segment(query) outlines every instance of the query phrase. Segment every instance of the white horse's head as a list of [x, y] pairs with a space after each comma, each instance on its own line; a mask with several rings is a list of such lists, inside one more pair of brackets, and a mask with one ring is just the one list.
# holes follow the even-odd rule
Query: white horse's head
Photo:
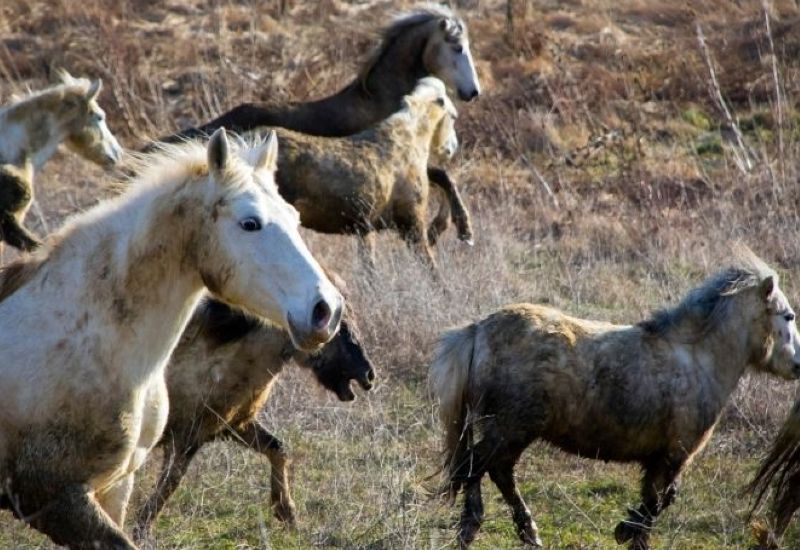
[[111, 167], [117, 164], [122, 157], [123, 151], [118, 142], [107, 126], [105, 112], [98, 106], [97, 99], [102, 88], [102, 80], [89, 81], [83, 78], [74, 78], [67, 71], [62, 69], [57, 74], [61, 83], [65, 85], [64, 92], [63, 126], [66, 133], [66, 142], [68, 147], [88, 160], [105, 167]]
[[470, 101], [480, 95], [481, 89], [470, 49], [467, 27], [465, 23], [453, 14], [446, 12], [435, 20], [435, 29], [430, 34], [423, 52], [423, 64], [430, 75], [438, 77], [464, 101]]
[[207, 146], [209, 180], [219, 187], [211, 215], [213, 226], [208, 237], [211, 242], [198, 245], [207, 252], [198, 258], [204, 283], [210, 291], [225, 301], [240, 306], [256, 315], [273, 321], [287, 329], [297, 349], [311, 350], [330, 340], [338, 330], [343, 308], [343, 298], [312, 256], [299, 235], [299, 213], [279, 195], [274, 180], [278, 151], [277, 137], [273, 131], [264, 142], [250, 148], [230, 145], [223, 128], [213, 134]]
[[795, 320], [795, 313], [779, 286], [775, 276], [770, 275], [765, 278], [759, 287], [758, 292], [761, 298], [766, 304], [766, 310], [771, 322], [771, 332], [772, 348], [765, 366], [765, 370], [787, 379], [793, 379], [800, 378], [800, 337]]

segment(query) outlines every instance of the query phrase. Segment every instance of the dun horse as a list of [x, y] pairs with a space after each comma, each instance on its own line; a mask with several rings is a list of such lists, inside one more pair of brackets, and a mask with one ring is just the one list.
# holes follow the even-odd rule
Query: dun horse
[[285, 364], [294, 359], [299, 365], [312, 371], [320, 383], [344, 402], [356, 398], [349, 385], [353, 379], [365, 389], [370, 389], [375, 376], [373, 367], [358, 338], [355, 321], [349, 311], [342, 321], [339, 333], [316, 354], [295, 350], [286, 332], [270, 324], [266, 324], [216, 301], [210, 301], [198, 307], [171, 359], [167, 371], [167, 383], [170, 410], [166, 428], [159, 444], [164, 453], [161, 471], [154, 493], [147, 499], [137, 516], [135, 538], [142, 538], [151, 531], [153, 522], [179, 484], [196, 452], [207, 443], [220, 440], [235, 441], [268, 457], [271, 467], [271, 501], [277, 519], [294, 523], [295, 508], [288, 484], [286, 453], [282, 442], [264, 428], [257, 418]]
[[762, 462], [754, 479], [747, 489], [755, 494], [754, 509], [765, 497], [768, 489], [772, 484], [774, 493], [771, 509], [771, 519], [768, 531], [761, 533], [763, 539], [761, 542], [764, 548], [776, 548], [788, 527], [792, 517], [800, 506], [800, 401], [797, 401], [790, 412], [768, 455]]
[[78, 548], [134, 548], [122, 529], [133, 476], [160, 437], [167, 419], [166, 363], [205, 288], [224, 300], [285, 326], [297, 347], [311, 350], [331, 339], [338, 328], [343, 299], [304, 246], [299, 234], [297, 213], [278, 195], [273, 179], [278, 140], [273, 135], [261, 146], [230, 151], [224, 130], [219, 130], [205, 147], [195, 144], [169, 148], [149, 160], [126, 193], [75, 217], [33, 256], [2, 271], [0, 302], [0, 389], [0, 478], [4, 495], [0, 503], [59, 543]]
[[337, 138], [311, 136], [283, 129], [277, 129], [282, 145], [282, 152], [278, 160], [277, 180], [281, 195], [299, 210], [303, 226], [325, 233], [350, 233], [360, 235], [369, 252], [367, 256], [371, 261], [373, 232], [387, 227], [395, 227], [402, 238], [433, 268], [435, 263], [426, 235], [427, 204], [429, 188], [425, 169], [432, 150], [441, 154], [451, 154], [457, 142], [450, 119], [457, 115], [441, 81], [432, 76], [421, 80], [411, 94], [405, 98], [403, 108], [376, 126], [352, 136]]
[[122, 149], [106, 125], [104, 113], [96, 101], [101, 89], [101, 80], [75, 79], [63, 70], [58, 73], [60, 84], [33, 94], [0, 109], [0, 239], [19, 249], [31, 250], [40, 243], [22, 224], [34, 196], [33, 183], [34, 171], [40, 169], [52, 157], [60, 143], [64, 142], [73, 150], [88, 160], [107, 167], [115, 165], [122, 157]]
[[[467, 24], [445, 6], [426, 5], [396, 19], [383, 30], [381, 43], [364, 64], [356, 78], [346, 87], [332, 96], [316, 101], [285, 105], [244, 103], [203, 126], [186, 129], [164, 141], [207, 135], [222, 126], [241, 133], [265, 127], [280, 127], [311, 135], [337, 137], [350, 135], [365, 130], [403, 108], [403, 98], [412, 92], [421, 77], [434, 76], [440, 79], [463, 100], [470, 101], [481, 93], [470, 49]], [[470, 233], [468, 216], [455, 184], [443, 169], [429, 167], [428, 174], [431, 183], [441, 189], [446, 198], [431, 230], [433, 237], [447, 227], [447, 214], [451, 212], [460, 238]]]
[[487, 471], [510, 507], [519, 537], [528, 545], [541, 545], [536, 526], [515, 483], [513, 469], [524, 449], [539, 438], [571, 453], [598, 459], [640, 463], [645, 472], [641, 487], [642, 504], [615, 528], [616, 541], [638, 549], [648, 548], [649, 532], [660, 513], [674, 501], [681, 471], [709, 438], [723, 408], [747, 367], [787, 378], [800, 376], [800, 343], [793, 313], [772, 270], [752, 255], [738, 265], [709, 278], [673, 309], [664, 311], [635, 326], [620, 326], [574, 318], [547, 307], [528, 304], [510, 305], [477, 322], [443, 335], [430, 370], [432, 392], [440, 402], [440, 416], [445, 432], [444, 466], [453, 498], [463, 485], [466, 497], [460, 523], [461, 545], [471, 544], [479, 529], [483, 512], [480, 483]]

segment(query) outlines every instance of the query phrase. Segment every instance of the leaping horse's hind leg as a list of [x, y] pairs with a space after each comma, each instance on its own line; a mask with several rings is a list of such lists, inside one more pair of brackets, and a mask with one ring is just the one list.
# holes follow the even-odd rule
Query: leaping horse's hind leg
[[506, 502], [510, 507], [512, 512], [512, 517], [516, 525], [518, 536], [524, 544], [536, 547], [542, 547], [542, 542], [539, 536], [537, 527], [515, 483], [513, 469], [520, 453], [516, 453], [499, 457], [494, 460], [489, 472], [490, 477], [501, 492]]
[[618, 544], [629, 542], [631, 550], [645, 550], [649, 549], [650, 532], [657, 518], [674, 500], [677, 495], [679, 482], [679, 475], [684, 462], [670, 462], [667, 458], [662, 457], [644, 465], [645, 471], [641, 488], [642, 503], [637, 510], [629, 510], [629, 517], [617, 525], [615, 529], [615, 538]]

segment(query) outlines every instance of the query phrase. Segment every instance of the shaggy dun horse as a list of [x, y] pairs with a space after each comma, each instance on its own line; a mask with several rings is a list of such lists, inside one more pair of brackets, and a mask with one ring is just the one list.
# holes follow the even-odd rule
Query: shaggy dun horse
[[405, 100], [401, 110], [372, 128], [348, 137], [336, 138], [311, 136], [283, 129], [277, 130], [283, 148], [278, 160], [277, 180], [281, 195], [299, 210], [303, 226], [325, 233], [343, 233], [358, 234], [367, 259], [371, 264], [374, 231], [392, 227], [427, 264], [435, 268], [435, 261], [426, 236], [427, 208], [429, 189], [426, 167], [432, 151], [442, 155], [452, 154], [457, 143], [452, 123], [456, 113], [441, 81], [433, 77], [425, 77]]
[[773, 485], [774, 494], [770, 514], [770, 524], [768, 529], [760, 534], [762, 548], [777, 548], [794, 514], [800, 506], [800, 401], [796, 401], [768, 454], [763, 460], [757, 473], [746, 489], [755, 495], [753, 507], [755, 509], [765, 497], [770, 486]]
[[234, 441], [268, 457], [271, 468], [271, 503], [278, 520], [294, 523], [295, 507], [288, 485], [287, 456], [282, 442], [266, 430], [257, 418], [284, 366], [292, 359], [300, 366], [311, 370], [320, 384], [336, 394], [341, 401], [350, 401], [356, 398], [349, 385], [354, 379], [366, 390], [370, 389], [375, 377], [374, 369], [357, 335], [357, 328], [351, 312], [347, 312], [337, 335], [316, 354], [295, 350], [287, 333], [278, 327], [260, 321], [217, 301], [208, 301], [197, 309], [171, 359], [167, 371], [167, 384], [170, 406], [168, 421], [159, 445], [164, 453], [161, 471], [155, 490], [138, 512], [134, 537], [141, 540], [149, 533], [157, 516], [179, 484], [195, 454], [204, 444], [221, 440]]
[[122, 149], [106, 125], [105, 114], [96, 102], [103, 83], [99, 80], [75, 79], [64, 70], [57, 72], [60, 82], [54, 86], [26, 97], [0, 109], [0, 239], [19, 249], [32, 250], [40, 243], [23, 225], [24, 218], [34, 198], [33, 179], [35, 170], [39, 170], [53, 155], [62, 141], [86, 159], [105, 167], [114, 166], [122, 156]]
[[[162, 140], [167, 141], [207, 135], [221, 126], [242, 133], [266, 127], [280, 127], [311, 135], [335, 137], [347, 136], [365, 130], [403, 108], [403, 98], [413, 91], [419, 79], [426, 76], [438, 77], [465, 102], [480, 96], [480, 86], [471, 54], [466, 22], [445, 6], [426, 5], [394, 19], [382, 32], [380, 44], [362, 66], [356, 78], [337, 94], [316, 101], [288, 104], [262, 104], [244, 103], [205, 125], [184, 130]], [[447, 228], [447, 217], [452, 212], [453, 221], [462, 240], [469, 240], [471, 233], [467, 211], [455, 185], [446, 172], [439, 168], [428, 168], [428, 176], [431, 183], [442, 191], [446, 197], [431, 229], [433, 238]]]
[[779, 287], [775, 273], [753, 256], [739, 265], [716, 274], [691, 292], [676, 308], [664, 311], [635, 326], [619, 326], [574, 318], [547, 307], [528, 304], [509, 305], [480, 321], [444, 334], [430, 369], [431, 391], [440, 403], [440, 416], [445, 432], [444, 465], [452, 498], [463, 485], [466, 495], [459, 530], [462, 545], [470, 545], [479, 530], [483, 512], [480, 483], [487, 471], [510, 507], [518, 534], [525, 544], [541, 545], [535, 523], [515, 484], [513, 469], [523, 450], [535, 440], [542, 439], [570, 453], [607, 461], [638, 462], [644, 470], [640, 507], [616, 526], [615, 539], [637, 549], [649, 548], [649, 533], [657, 517], [675, 499], [680, 473], [709, 438], [723, 408], [747, 367], [790, 379], [800, 376], [800, 344], [793, 312]]
[[166, 363], [205, 288], [220, 298], [287, 327], [296, 347], [312, 350], [334, 336], [342, 312], [342, 297], [314, 261], [298, 234], [298, 215], [279, 195], [272, 179], [278, 143], [273, 135], [261, 146], [230, 151], [224, 130], [219, 130], [205, 147], [196, 143], [170, 148], [148, 161], [126, 193], [77, 216], [32, 257], [3, 271], [0, 283], [0, 389], [0, 480], [4, 480], [2, 504], [58, 543], [77, 548], [135, 548], [121, 530], [134, 474], [160, 437], [167, 418]]

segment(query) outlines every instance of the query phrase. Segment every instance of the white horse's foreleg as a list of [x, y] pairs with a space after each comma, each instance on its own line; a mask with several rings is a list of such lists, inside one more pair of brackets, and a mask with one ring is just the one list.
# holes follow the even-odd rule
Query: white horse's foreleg
[[57, 544], [67, 546], [74, 549], [83, 549], [108, 548], [116, 550], [136, 550], [136, 547], [125, 534], [104, 511], [95, 498], [88, 493], [89, 488], [84, 485], [69, 485], [59, 491], [58, 497], [37, 510], [26, 510], [23, 504], [23, 512], [33, 526], [50, 537]]
[[124, 525], [128, 502], [132, 491], [134, 479], [134, 474], [130, 473], [119, 481], [105, 490], [101, 493], [97, 494], [97, 499], [100, 505], [103, 509], [121, 529]]

